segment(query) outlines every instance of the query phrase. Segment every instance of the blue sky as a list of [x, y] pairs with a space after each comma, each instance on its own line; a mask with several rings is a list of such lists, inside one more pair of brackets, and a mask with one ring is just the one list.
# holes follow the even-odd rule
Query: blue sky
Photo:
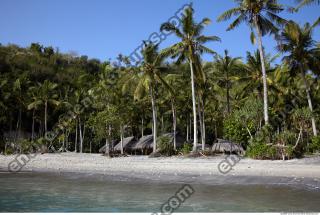
[[[0, 42], [4, 45], [11, 43], [17, 44], [24, 47], [28, 46], [33, 42], [38, 42], [46, 46], [58, 47], [61, 52], [73, 52], [102, 60], [113, 59], [120, 53], [128, 55], [141, 44], [141, 41], [147, 39], [152, 32], [159, 32], [159, 26], [170, 18], [183, 5], [191, 2], [184, 0], [0, 0]], [[217, 23], [216, 18], [224, 11], [234, 6], [233, 0], [193, 0], [197, 20], [207, 17], [213, 21], [205, 31], [205, 35], [216, 35], [222, 39], [222, 43], [209, 43], [209, 47], [221, 54], [227, 48], [231, 55], [245, 57], [247, 51], [257, 49], [249, 41], [249, 28], [243, 24], [235, 30], [228, 32], [224, 31], [230, 22]], [[319, 11], [320, 7], [316, 5], [303, 8], [298, 14], [281, 13], [285, 19], [292, 19], [301, 24], [308, 22], [314, 22], [320, 15]], [[263, 41], [267, 52], [274, 54], [276, 53], [274, 49], [275, 43], [272, 38], [265, 37]], [[165, 47], [175, 42], [176, 38], [171, 34], [159, 47]], [[320, 28], [315, 30], [314, 37], [318, 42], [320, 39]], [[281, 3], [294, 5], [295, 0], [282, 0]], [[205, 56], [205, 60], [210, 60], [210, 56]]]

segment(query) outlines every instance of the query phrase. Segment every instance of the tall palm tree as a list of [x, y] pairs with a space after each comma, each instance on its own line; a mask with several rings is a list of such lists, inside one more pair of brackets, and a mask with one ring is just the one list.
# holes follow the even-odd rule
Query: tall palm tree
[[[235, 8], [233, 8], [225, 12], [219, 17], [218, 16], [218, 21], [224, 21], [230, 19], [232, 15], [237, 17], [230, 25], [226, 30], [232, 30], [243, 22], [249, 25], [251, 29], [255, 29], [258, 41], [258, 46], [260, 54], [262, 71], [263, 79], [263, 85], [264, 93], [263, 91], [264, 103], [264, 116], [265, 124], [269, 124], [268, 103], [268, 98], [267, 77], [265, 63], [265, 59], [262, 42], [262, 37], [267, 34], [277, 34], [278, 30], [277, 25], [281, 26], [287, 22], [276, 14], [284, 10], [282, 5], [278, 4], [278, 0], [233, 0], [239, 5]], [[251, 37], [252, 41], [255, 41], [255, 36], [252, 30]]]
[[232, 83], [232, 77], [240, 70], [243, 65], [241, 61], [240, 62], [240, 57], [233, 58], [228, 55], [228, 51], [226, 50], [225, 49], [225, 54], [226, 55], [222, 56], [219, 55], [215, 57], [214, 67], [216, 75], [215, 77], [218, 79], [218, 84], [222, 87], [226, 89], [226, 90], [227, 112], [230, 113], [231, 112], [230, 103], [230, 91]]
[[48, 105], [50, 104], [55, 106], [59, 105], [60, 102], [56, 99], [58, 99], [58, 95], [55, 90], [58, 86], [56, 83], [53, 83], [47, 80], [46, 80], [41, 84], [40, 82], [38, 85], [35, 89], [31, 89], [33, 90], [37, 90], [39, 93], [38, 97], [33, 102], [28, 105], [28, 110], [33, 109], [40, 105], [43, 105], [44, 107], [44, 124], [45, 132], [47, 132], [47, 115]]
[[192, 7], [188, 7], [184, 12], [185, 13], [181, 21], [181, 29], [168, 22], [162, 24], [160, 30], [170, 32], [175, 34], [181, 41], [161, 51], [160, 55], [165, 56], [172, 56], [173, 58], [177, 58], [177, 63], [180, 63], [186, 60], [188, 61], [190, 67], [191, 77], [192, 101], [193, 117], [193, 135], [194, 133], [193, 142], [193, 151], [196, 151], [197, 143], [197, 115], [196, 104], [195, 79], [196, 73], [200, 74], [201, 65], [199, 56], [203, 53], [217, 54], [214, 51], [204, 46], [205, 43], [211, 41], [221, 41], [217, 36], [206, 36], [202, 35], [203, 28], [210, 23], [210, 19], [204, 18], [200, 23], [196, 23], [194, 19], [194, 11]]
[[[290, 70], [294, 75], [299, 74], [301, 75], [304, 85], [306, 93], [309, 108], [312, 113], [313, 111], [313, 106], [311, 97], [310, 88], [309, 84], [306, 78], [306, 73], [313, 70], [317, 69], [317, 62], [319, 62], [318, 56], [320, 49], [312, 38], [312, 34], [315, 27], [320, 24], [320, 20], [318, 20], [311, 26], [308, 22], [302, 27], [296, 23], [292, 21], [288, 22], [280, 36], [280, 43], [277, 47], [278, 51], [289, 54], [283, 58], [284, 63], [288, 64]], [[312, 127], [314, 136], [317, 136], [317, 132], [315, 119], [316, 118], [312, 117]]]
[[153, 130], [153, 152], [156, 152], [157, 148], [157, 120], [156, 95], [155, 91], [156, 89], [156, 84], [159, 83], [164, 84], [168, 89], [170, 88], [161, 75], [161, 72], [165, 70], [165, 68], [161, 66], [163, 59], [158, 53], [158, 46], [151, 43], [144, 42], [144, 47], [142, 51], [143, 60], [140, 66], [131, 69], [131, 73], [124, 77], [126, 80], [124, 87], [126, 87], [135, 83], [134, 99], [138, 99], [142, 98], [145, 94], [149, 93], [151, 101], [152, 108]]

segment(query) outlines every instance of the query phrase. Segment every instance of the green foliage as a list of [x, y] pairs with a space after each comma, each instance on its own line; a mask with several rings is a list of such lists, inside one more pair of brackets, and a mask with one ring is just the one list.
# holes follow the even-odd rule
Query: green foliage
[[259, 142], [262, 140], [258, 139], [253, 139], [248, 147], [246, 152], [246, 156], [256, 159], [274, 159], [276, 154], [276, 148], [272, 146], [268, 145], [263, 142]]
[[245, 146], [246, 146], [250, 138], [250, 134], [253, 136], [258, 129], [259, 124], [262, 119], [262, 104], [259, 100], [252, 98], [245, 102], [245, 103], [240, 109], [233, 112], [224, 122], [224, 134], [225, 138], [229, 139], [236, 142], [240, 143]]
[[[224, 129], [224, 137], [227, 139], [235, 142], [244, 144], [244, 145], [249, 141], [250, 137], [250, 136], [247, 130], [243, 125], [243, 123], [238, 121], [236, 117], [234, 115], [236, 114], [233, 114], [228, 117], [228, 118], [224, 120], [224, 125], [223, 123]], [[251, 125], [248, 125], [249, 130], [253, 130]]]
[[313, 153], [318, 152], [320, 152], [320, 136], [315, 136], [317, 137], [313, 137], [310, 145], [308, 146], [308, 150]]
[[284, 131], [278, 134], [273, 138], [270, 126], [264, 126], [264, 128], [259, 131], [257, 135], [251, 140], [246, 153], [247, 156], [256, 159], [289, 159], [295, 156], [293, 146], [295, 142], [295, 134], [290, 131]]
[[184, 143], [182, 149], [181, 147], [181, 152], [184, 156], [185, 155], [189, 154], [192, 150], [192, 145], [189, 143]]
[[163, 137], [158, 138], [158, 142], [159, 152], [163, 155], [167, 156], [171, 156], [175, 154], [175, 150], [174, 149], [173, 144], [170, 137], [165, 136], [161, 136]]
[[280, 133], [275, 136], [275, 141], [277, 144], [284, 145], [293, 145], [291, 146], [295, 145], [296, 137], [295, 138], [295, 133], [294, 133], [291, 131], [286, 130]]
[[305, 108], [301, 108], [294, 110], [294, 111], [292, 115], [293, 124], [297, 127], [297, 129], [307, 130], [308, 129], [311, 127], [311, 123], [312, 113], [309, 108], [303, 107]]

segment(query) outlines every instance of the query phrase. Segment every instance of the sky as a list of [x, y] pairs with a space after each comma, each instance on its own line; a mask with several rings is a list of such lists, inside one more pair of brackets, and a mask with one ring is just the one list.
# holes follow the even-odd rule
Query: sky
[[[171, 17], [184, 5], [191, 2], [186, 0], [0, 0], [0, 41], [1, 45], [14, 44], [27, 48], [32, 42], [37, 42], [45, 46], [51, 46], [55, 48], [59, 48], [60, 52], [75, 53], [104, 61], [109, 59], [114, 60], [118, 54], [129, 55], [145, 40], [154, 32], [159, 32], [160, 25]], [[257, 46], [250, 44], [250, 29], [244, 24], [232, 31], [225, 31], [231, 21], [216, 23], [217, 17], [226, 10], [236, 6], [233, 0], [194, 0], [195, 17], [198, 22], [205, 17], [211, 18], [212, 22], [205, 30], [203, 34], [219, 36], [222, 40], [221, 42], [208, 43], [207, 46], [222, 55], [227, 48], [231, 56], [239, 56], [245, 58], [246, 52], [255, 50]], [[300, 12], [295, 14], [281, 13], [282, 17], [293, 20], [301, 24], [308, 22], [313, 23], [320, 15], [320, 5], [314, 5], [303, 8]], [[272, 37], [264, 37], [263, 42], [267, 53], [276, 54], [275, 43]], [[160, 48], [166, 47], [177, 41], [173, 34], [160, 44]], [[320, 42], [320, 27], [314, 31], [314, 39]], [[280, 3], [295, 5], [295, 0], [280, 0]], [[212, 60], [211, 56], [205, 55], [204, 60]]]

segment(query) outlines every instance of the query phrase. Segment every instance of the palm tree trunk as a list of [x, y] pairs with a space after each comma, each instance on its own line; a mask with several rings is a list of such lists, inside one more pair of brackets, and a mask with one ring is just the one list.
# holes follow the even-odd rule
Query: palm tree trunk
[[45, 126], [44, 124], [45, 128], [45, 133], [47, 133], [47, 101], [45, 101], [45, 113], [44, 120]]
[[142, 125], [141, 132], [142, 138], [144, 135], [144, 120], [142, 116], [141, 125]]
[[121, 123], [120, 128], [120, 132], [121, 146], [121, 154], [123, 154], [123, 139], [124, 135], [123, 134], [123, 127]]
[[202, 117], [202, 148], [203, 152], [205, 149], [206, 135], [205, 126], [205, 115], [204, 115], [205, 113], [203, 101], [201, 99], [201, 103]]
[[174, 106], [174, 102], [172, 100], [171, 105], [172, 103], [172, 108], [173, 124], [173, 140], [174, 150], [176, 150], [176, 111]]
[[189, 136], [189, 140], [191, 140], [192, 134], [192, 120], [189, 114], [189, 130], [190, 128]]
[[157, 118], [156, 107], [154, 95], [152, 86], [150, 86], [150, 93], [152, 106], [153, 120], [153, 152], [156, 152], [157, 144], [156, 146], [157, 142]]
[[79, 131], [80, 141], [80, 145], [79, 152], [82, 153], [83, 146], [82, 131], [81, 124], [81, 120], [79, 116]]
[[193, 115], [193, 152], [196, 152], [197, 148], [197, 113], [196, 106], [195, 89], [194, 76], [193, 63], [191, 59], [189, 59], [190, 68], [191, 74], [191, 79], [192, 97]]
[[[313, 106], [311, 97], [310, 92], [310, 88], [305, 76], [305, 74], [306, 73], [302, 72], [301, 73], [304, 83], [307, 97], [309, 109], [310, 109], [311, 113], [313, 113]], [[312, 123], [313, 135], [316, 136], [317, 136], [317, 131], [315, 119], [313, 115], [312, 114], [312, 119], [311, 117]]]
[[189, 121], [188, 118], [186, 123], [187, 125], [186, 130], [187, 128], [186, 135], [186, 141], [190, 140], [189, 139]]
[[255, 25], [258, 36], [258, 46], [261, 60], [261, 64], [263, 83], [263, 91], [264, 109], [264, 116], [265, 124], [269, 124], [268, 105], [268, 95], [267, 80], [267, 76], [265, 66], [265, 60], [263, 48], [262, 41], [262, 34], [257, 22], [257, 20], [255, 17]]
[[35, 109], [33, 109], [32, 122], [32, 133], [31, 136], [33, 142], [34, 139], [34, 130], [35, 116]]
[[85, 122], [83, 124], [83, 129], [82, 142], [82, 151], [83, 149], [83, 148], [85, 136], [86, 131]]
[[110, 126], [108, 126], [107, 122], [106, 124], [106, 135], [105, 150], [105, 155], [110, 156], [110, 151], [109, 144], [110, 146], [109, 142], [110, 134], [111, 133]]
[[199, 95], [198, 106], [198, 115], [199, 119], [200, 133], [201, 140], [202, 150], [204, 150], [203, 135], [203, 123], [202, 118], [203, 120], [201, 110], [201, 105], [199, 99], [200, 101], [200, 97]]
[[78, 122], [76, 118], [76, 125], [75, 130], [76, 128], [75, 135], [75, 154], [77, 152], [77, 148], [78, 136]]
[[164, 118], [162, 114], [161, 119], [161, 134], [165, 133], [164, 132]]

